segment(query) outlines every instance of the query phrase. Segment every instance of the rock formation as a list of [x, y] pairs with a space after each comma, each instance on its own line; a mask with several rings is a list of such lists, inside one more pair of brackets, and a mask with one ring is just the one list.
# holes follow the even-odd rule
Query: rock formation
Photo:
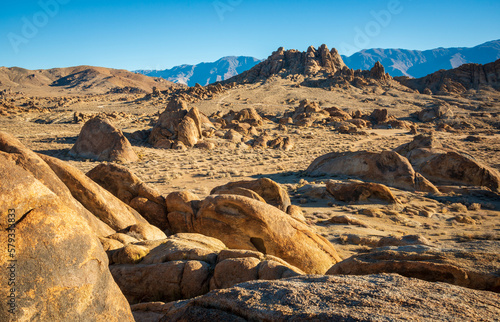
[[329, 180], [326, 186], [327, 191], [337, 200], [347, 202], [366, 201], [370, 198], [376, 198], [391, 203], [400, 203], [397, 199], [387, 187], [381, 184], [374, 183], [354, 182], [348, 182], [346, 183]]
[[500, 192], [500, 174], [497, 170], [487, 166], [475, 160], [469, 155], [448, 149], [444, 148], [438, 140], [434, 136], [420, 135], [415, 137], [413, 141], [403, 145], [394, 150], [407, 157], [415, 169], [435, 184], [448, 185], [462, 185], [483, 186], [488, 188], [495, 192]]
[[433, 247], [419, 245], [417, 246], [405, 246], [374, 249], [370, 253], [353, 256], [333, 266], [326, 274], [333, 275], [363, 275], [385, 273], [397, 273], [404, 276], [417, 278], [433, 282], [444, 282], [470, 288], [500, 293], [500, 276], [497, 272], [500, 267], [500, 256], [496, 253], [475, 250], [437, 249]]
[[96, 117], [86, 122], [81, 131], [75, 144], [70, 151], [70, 155], [77, 157], [86, 158], [102, 161], [119, 161], [124, 163], [137, 161], [138, 158], [129, 142], [125, 137], [122, 132], [112, 125], [110, 121], [106, 118]]
[[114, 164], [100, 164], [86, 174], [88, 177], [122, 201], [136, 210], [150, 223], [164, 230], [169, 228], [167, 217], [167, 209], [164, 197], [155, 189], [147, 185], [134, 174], [126, 167]]
[[[14, 314], [10, 315], [7, 300], [1, 301], [2, 320], [6, 318], [18, 321], [44, 320], [48, 321], [87, 320], [134, 321], [130, 309], [123, 295], [116, 285], [108, 269], [108, 260], [99, 241], [85, 220], [69, 207], [53, 192], [30, 173], [11, 161], [7, 153], [0, 152], [0, 228], [6, 232], [9, 226], [12, 240], [8, 242], [13, 245], [12, 257], [7, 257], [7, 250], [0, 258], [0, 267], [7, 273], [14, 264], [15, 288], [12, 284], [11, 291], [16, 298]], [[7, 233], [2, 233], [1, 242], [7, 246]], [[1, 278], [3, 282], [7, 285], [7, 279]], [[16, 263], [6, 261], [16, 259]]]
[[500, 301], [498, 294], [473, 290], [447, 284], [433, 283], [390, 274], [386, 275], [352, 276], [304, 276], [275, 281], [258, 281], [240, 284], [232, 288], [216, 291], [195, 299], [166, 305], [145, 305], [134, 308], [137, 318], [148, 312], [156, 312], [158, 316], [163, 316], [159, 321], [204, 321], [211, 320], [244, 321], [254, 320], [269, 321], [301, 320], [308, 321], [316, 320], [331, 321], [413, 320], [447, 321], [451, 317], [461, 320], [487, 320], [496, 318]]
[[43, 155], [39, 155], [51, 168], [70, 190], [74, 198], [76, 199], [98, 218], [115, 230], [123, 229], [136, 224], [149, 224], [140, 214], [107, 191], [92, 180], [79, 170], [64, 162], [58, 159]]
[[199, 296], [207, 293], [211, 290], [230, 287], [238, 283], [252, 280], [265, 279], [272, 280], [301, 275], [302, 271], [278, 258], [258, 252], [245, 250], [227, 250], [225, 245], [220, 241], [216, 239], [197, 234], [177, 234], [161, 240], [131, 244], [119, 249], [111, 251], [113, 262], [110, 268], [114, 278], [127, 299], [131, 304], [150, 301], [172, 301]]
[[225, 194], [248, 195], [247, 193], [241, 194], [241, 190], [238, 190], [238, 188], [248, 189], [258, 194], [266, 202], [271, 205], [275, 206], [279, 209], [285, 212], [291, 204], [287, 191], [275, 182], [267, 178], [262, 178], [254, 181], [244, 181], [232, 182], [222, 186], [216, 187], [212, 190], [210, 194]]
[[368, 180], [385, 184], [394, 187], [406, 190], [415, 191], [422, 191], [434, 193], [438, 192], [437, 188], [430, 182], [414, 170], [409, 161], [404, 157], [395, 152], [390, 151], [386, 151], [379, 153], [362, 151], [358, 152], [330, 153], [320, 157], [313, 161], [306, 171], [310, 175], [316, 176], [327, 175], [344, 175], [357, 177], [364, 180]]
[[168, 149], [175, 148], [178, 142], [187, 147], [192, 147], [203, 139], [203, 129], [214, 127], [204, 115], [200, 113], [196, 107], [189, 109], [186, 101], [179, 99], [173, 99], [168, 104], [166, 108], [159, 118], [157, 123], [154, 127], [149, 138], [149, 143], [155, 147]]

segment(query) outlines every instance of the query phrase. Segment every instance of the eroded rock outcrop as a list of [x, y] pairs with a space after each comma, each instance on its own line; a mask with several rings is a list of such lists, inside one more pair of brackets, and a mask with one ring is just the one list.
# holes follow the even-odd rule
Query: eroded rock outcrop
[[449, 94], [449, 93], [460, 94], [470, 89], [478, 89], [482, 86], [489, 86], [498, 90], [500, 87], [500, 60], [484, 65], [478, 64], [464, 64], [457, 68], [449, 70], [441, 70], [421, 78], [413, 79], [402, 77], [397, 79], [400, 83], [413, 89], [419, 90], [421, 93], [428, 92], [440, 94], [440, 93]]
[[70, 155], [77, 157], [86, 158], [102, 161], [119, 161], [124, 163], [137, 161], [138, 158], [129, 142], [120, 130], [111, 123], [109, 119], [98, 116], [86, 122], [81, 131], [75, 144], [70, 151]]
[[252, 280], [265, 279], [272, 280], [301, 275], [302, 271], [278, 258], [253, 251], [243, 250], [227, 250], [225, 245], [220, 241], [216, 239], [197, 234], [177, 234], [163, 240], [131, 244], [111, 252], [114, 263], [110, 268], [113, 276], [128, 300], [132, 304], [149, 301], [172, 301], [199, 296], [205, 294], [214, 289], [231, 287], [238, 283]]
[[488, 188], [495, 192], [500, 192], [500, 173], [496, 170], [475, 160], [472, 156], [448, 148], [444, 148], [436, 137], [427, 135], [420, 135], [415, 137], [413, 141], [396, 148], [395, 151], [407, 157], [415, 169], [435, 184], [443, 185], [456, 184], [460, 185], [483, 186]]
[[331, 275], [362, 275], [386, 273], [397, 273], [404, 276], [417, 278], [433, 282], [444, 282], [470, 288], [496, 292], [500, 292], [500, 276], [498, 272], [500, 265], [500, 256], [496, 253], [491, 253], [474, 250], [441, 249], [420, 245], [418, 246], [410, 246], [392, 247], [376, 249], [366, 254], [356, 255], [334, 265], [326, 274]]
[[174, 148], [180, 143], [187, 147], [193, 147], [203, 139], [203, 130], [207, 128], [213, 127], [209, 120], [195, 107], [189, 109], [186, 101], [181, 99], [172, 99], [168, 104], [166, 108], [159, 118], [157, 123], [154, 127], [149, 138], [149, 143], [158, 148], [163, 148], [167, 149]]

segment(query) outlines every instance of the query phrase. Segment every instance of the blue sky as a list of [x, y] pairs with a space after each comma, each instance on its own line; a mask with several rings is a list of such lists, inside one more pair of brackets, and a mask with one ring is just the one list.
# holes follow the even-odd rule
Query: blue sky
[[241, 55], [265, 58], [280, 46], [290, 49], [306, 50], [309, 45], [319, 46], [324, 43], [339, 50], [343, 54], [350, 54], [364, 48], [399, 48], [424, 50], [439, 47], [470, 47], [492, 40], [500, 39], [500, 1], [426, 0], [354, 0], [346, 1], [324, 0], [309, 1], [289, 0], [268, 1], [258, 0], [163, 1], [69, 0], [5, 1], [0, 12], [0, 66], [16, 66], [32, 69], [89, 65], [128, 69], [165, 69], [178, 65], [214, 61], [224, 56]]

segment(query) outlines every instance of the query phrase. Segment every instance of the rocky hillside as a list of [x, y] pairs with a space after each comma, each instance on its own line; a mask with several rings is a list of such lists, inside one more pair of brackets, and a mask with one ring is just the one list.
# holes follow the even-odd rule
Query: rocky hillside
[[161, 90], [165, 90], [177, 85], [174, 84], [161, 78], [154, 78], [134, 73], [124, 70], [120, 70], [100, 67], [84, 66], [75, 66], [77, 67], [58, 68], [43, 70], [31, 70], [15, 67], [10, 68], [0, 67], [0, 90], [20, 91], [35, 95], [40, 92], [46, 95], [50, 93], [63, 92], [97, 94], [101, 94], [109, 92], [120, 93], [120, 92], [135, 93], [142, 93], [151, 92], [154, 86]]
[[215, 62], [202, 63], [195, 65], [184, 65], [173, 67], [172, 69], [158, 70], [139, 70], [134, 72], [153, 77], [160, 77], [173, 82], [193, 86], [197, 83], [204, 86], [219, 81], [223, 81], [241, 73], [253, 67], [261, 61], [256, 58], [241, 56], [228, 56], [220, 59]]
[[406, 76], [418, 78], [435, 72], [442, 69], [452, 69], [468, 63], [487, 64], [500, 58], [500, 40], [495, 40], [477, 46], [472, 48], [440, 48], [423, 51], [402, 49], [369, 49], [363, 50], [348, 57], [344, 56], [342, 57], [345, 62], [350, 68], [366, 70], [372, 67], [376, 61], [380, 61], [386, 68], [388, 73], [392, 76]]
[[448, 70], [442, 70], [421, 78], [415, 79], [404, 77], [398, 79], [403, 85], [427, 94], [436, 93], [462, 93], [470, 89], [477, 89], [486, 87], [490, 87], [500, 91], [500, 59], [495, 62], [483, 65], [479, 64], [466, 64], [454, 69]]

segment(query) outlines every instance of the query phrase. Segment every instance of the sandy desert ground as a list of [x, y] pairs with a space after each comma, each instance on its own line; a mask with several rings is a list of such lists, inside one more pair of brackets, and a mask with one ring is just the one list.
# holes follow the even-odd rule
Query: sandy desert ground
[[[212, 150], [192, 148], [185, 150], [156, 149], [144, 142], [129, 137], [135, 131], [151, 129], [168, 102], [166, 97], [144, 99], [139, 95], [117, 94], [90, 96], [80, 100], [76, 99], [62, 107], [51, 108], [43, 112], [14, 113], [0, 118], [0, 129], [14, 135], [32, 150], [59, 158], [86, 172], [97, 166], [100, 162], [75, 158], [68, 155], [83, 125], [73, 121], [75, 112], [86, 114], [97, 113], [113, 113], [112, 122], [128, 136], [140, 160], [127, 166], [144, 181], [155, 187], [164, 195], [174, 191], [188, 190], [202, 197], [208, 196], [212, 188], [229, 182], [267, 177], [285, 186], [292, 199], [292, 203], [301, 207], [309, 224], [334, 244], [342, 258], [368, 250], [371, 241], [387, 236], [422, 235], [433, 245], [459, 247], [461, 242], [477, 240], [500, 240], [500, 200], [478, 189], [468, 188], [469, 193], [461, 194], [452, 191], [438, 196], [389, 188], [402, 203], [395, 205], [374, 201], [351, 203], [339, 202], [325, 192], [325, 181], [331, 178], [307, 176], [304, 171], [315, 158], [330, 152], [359, 151], [380, 151], [393, 149], [412, 140], [414, 136], [405, 129], [375, 128], [352, 134], [340, 134], [329, 126], [298, 127], [293, 125], [282, 127], [271, 120], [295, 109], [302, 99], [318, 102], [322, 108], [336, 106], [349, 113], [358, 110], [370, 112], [377, 108], [386, 108], [390, 114], [402, 120], [412, 120], [409, 115], [432, 103], [445, 102], [453, 106], [455, 122], [468, 122], [471, 126], [452, 132], [436, 131], [433, 123], [418, 123], [420, 133], [433, 132], [445, 146], [468, 153], [480, 162], [500, 170], [500, 134], [499, 129], [500, 95], [496, 92], [470, 90], [466, 95], [450, 95], [442, 96], [403, 92], [397, 89], [375, 87], [325, 90], [320, 88], [301, 87], [287, 80], [275, 78], [262, 83], [237, 86], [212, 99], [189, 104], [207, 115], [217, 111], [227, 112], [252, 107], [268, 117], [262, 129], [269, 133], [291, 136], [295, 146], [289, 151], [270, 149], [254, 149], [245, 145], [237, 145], [219, 138], [210, 139], [218, 146]], [[345, 214], [355, 220], [349, 224], [331, 223], [330, 218]], [[349, 235], [364, 236], [363, 241], [353, 242]]]

